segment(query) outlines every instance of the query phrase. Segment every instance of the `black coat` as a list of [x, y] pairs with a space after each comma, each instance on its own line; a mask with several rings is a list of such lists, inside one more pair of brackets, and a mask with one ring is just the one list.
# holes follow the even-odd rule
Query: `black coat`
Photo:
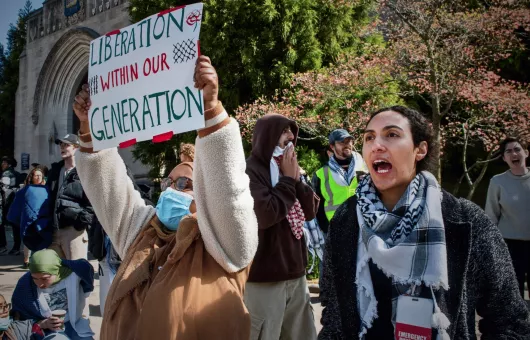
[[60, 172], [64, 165], [64, 161], [53, 163], [47, 180], [47, 184], [51, 193], [50, 199], [51, 209], [54, 213], [54, 217], [51, 222], [55, 228], [63, 228], [71, 226], [78, 230], [83, 230], [94, 223], [95, 217], [94, 211], [90, 202], [84, 192], [81, 182], [77, 173], [77, 169], [73, 168], [65, 177], [61, 186], [59, 186]]
[[[451, 339], [476, 339], [475, 328], [475, 310], [482, 318], [479, 322], [479, 329], [482, 334], [482, 339], [509, 340], [530, 339], [530, 324], [527, 306], [521, 297], [508, 250], [498, 229], [478, 206], [464, 199], [458, 199], [444, 191], [442, 209], [446, 237], [449, 283], [450, 290], [435, 293], [438, 304], [444, 314], [449, 318], [451, 325], [448, 330]], [[357, 308], [356, 286], [355, 282], [357, 243], [359, 232], [356, 210], [356, 196], [345, 202], [337, 211], [332, 220], [326, 246], [324, 269], [321, 285], [321, 301], [324, 308], [322, 316], [323, 328], [319, 335], [319, 340], [330, 339], [359, 339], [360, 317]]]

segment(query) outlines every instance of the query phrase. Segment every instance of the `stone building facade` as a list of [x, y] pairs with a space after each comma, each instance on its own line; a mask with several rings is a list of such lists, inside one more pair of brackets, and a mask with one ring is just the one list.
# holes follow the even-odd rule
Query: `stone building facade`
[[[15, 155], [20, 167], [22, 153], [30, 154], [30, 163], [36, 162], [47, 165], [60, 159], [60, 151], [54, 140], [69, 133], [77, 133], [79, 124], [72, 109], [74, 97], [88, 77], [89, 49], [90, 40], [130, 24], [127, 0], [48, 0], [43, 2], [43, 7], [32, 12], [28, 21], [26, 48], [20, 59], [19, 82], [16, 99], [15, 138]], [[148, 169], [139, 162], [134, 162], [130, 149], [125, 149], [120, 152], [126, 163], [137, 177], [146, 177]]]

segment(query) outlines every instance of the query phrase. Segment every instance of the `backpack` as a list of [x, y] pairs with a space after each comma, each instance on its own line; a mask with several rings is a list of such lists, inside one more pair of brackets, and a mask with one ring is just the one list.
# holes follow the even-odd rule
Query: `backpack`
[[91, 225], [87, 230], [88, 236], [88, 251], [99, 261], [101, 261], [106, 257], [105, 240], [106, 235], [103, 228], [98, 220], [97, 221]]

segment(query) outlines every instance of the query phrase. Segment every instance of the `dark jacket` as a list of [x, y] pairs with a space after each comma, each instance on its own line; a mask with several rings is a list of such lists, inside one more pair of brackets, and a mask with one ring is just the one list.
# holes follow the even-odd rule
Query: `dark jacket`
[[76, 168], [73, 168], [64, 178], [63, 184], [59, 188], [59, 182], [61, 170], [64, 166], [64, 161], [53, 163], [47, 181], [47, 185], [50, 191], [50, 206], [54, 216], [52, 220], [53, 225], [56, 229], [68, 227], [73, 227], [78, 230], [83, 230], [94, 223], [95, 214], [91, 205], [82, 187]]
[[15, 194], [15, 198], [9, 210], [7, 217], [8, 221], [16, 225], [20, 226], [20, 232], [24, 245], [34, 252], [49, 247], [52, 241], [53, 229], [50, 222], [51, 213], [49, 209], [49, 195], [48, 188], [43, 185], [27, 185]]
[[259, 229], [259, 244], [254, 260], [252, 264], [248, 281], [253, 282], [275, 282], [299, 278], [305, 275], [307, 263], [307, 250], [304, 238], [297, 240], [292, 233], [290, 225], [286, 217], [298, 198], [308, 222], [315, 217], [318, 200], [313, 191], [308, 185], [285, 176], [280, 176], [279, 181], [274, 188], [271, 183], [270, 164], [274, 149], [284, 129], [289, 126], [295, 136], [295, 145], [298, 129], [295, 122], [283, 116], [274, 114], [264, 116], [257, 121], [253, 136], [251, 155], [248, 159], [246, 172], [250, 179], [250, 188], [254, 201], [254, 209], [257, 217]]
[[[451, 339], [476, 339], [475, 328], [475, 310], [482, 318], [479, 322], [479, 329], [482, 334], [481, 339], [502, 340], [530, 339], [530, 324], [527, 306], [521, 297], [508, 250], [498, 229], [478, 206], [464, 199], [458, 199], [444, 191], [442, 205], [442, 212], [445, 228], [449, 282], [449, 290], [435, 293], [436, 299], [442, 311], [449, 319], [451, 323], [448, 332]], [[360, 324], [360, 318], [357, 308], [356, 286], [355, 281], [357, 245], [359, 229], [356, 213], [356, 196], [346, 201], [337, 211], [331, 222], [330, 232], [327, 239], [323, 278], [320, 283], [322, 291], [321, 301], [324, 308], [321, 320], [323, 327], [318, 339], [358, 339]]]
[[316, 216], [317, 221], [320, 228], [324, 233], [328, 233], [329, 226], [329, 222], [325, 212], [325, 200], [322, 194], [321, 189], [321, 184], [320, 179], [315, 172], [312, 178], [311, 184], [313, 189], [319, 198], [321, 203], [319, 204]]
[[106, 257], [105, 238], [106, 234], [103, 228], [100, 223], [96, 218], [94, 222], [87, 231], [88, 235], [88, 250], [92, 255], [93, 257], [99, 261], [101, 261]]
[[[106, 256], [112, 264], [110, 265], [118, 266], [122, 262], [112, 244], [110, 244], [111, 255], [107, 256], [107, 250], [106, 241], [107, 235], [96, 216], [94, 217], [94, 221], [89, 228], [87, 232], [88, 234], [88, 250], [98, 261], [102, 261]], [[138, 185], [131, 170], [126, 166], [127, 173], [133, 184], [135, 190], [139, 192], [146, 205], [153, 206], [154, 208], [154, 204], [149, 199], [145, 192], [144, 193]]]

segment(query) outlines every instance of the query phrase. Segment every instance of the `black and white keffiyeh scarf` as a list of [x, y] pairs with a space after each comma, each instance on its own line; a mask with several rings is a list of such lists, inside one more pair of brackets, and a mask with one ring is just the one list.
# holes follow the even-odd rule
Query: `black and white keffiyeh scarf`
[[362, 321], [361, 340], [371, 326], [377, 314], [377, 305], [370, 274], [369, 263], [370, 259], [397, 285], [422, 285], [436, 289], [449, 289], [447, 267], [447, 259], [444, 228], [441, 209], [442, 192], [434, 176], [430, 173], [425, 171], [418, 174], [409, 185], [406, 191], [391, 212], [387, 211], [380, 199], [370, 176], [365, 176], [357, 188], [357, 213], [360, 229], [358, 244], [356, 281], [358, 289], [357, 294], [359, 303], [358, 307]]
[[350, 185], [352, 181], [356, 174], [355, 169], [356, 161], [355, 157], [352, 156], [350, 163], [350, 164], [347, 171], [345, 171], [343, 167], [339, 165], [335, 158], [334, 154], [330, 159], [328, 163], [329, 167], [334, 171], [342, 176], [347, 184], [345, 185]]

